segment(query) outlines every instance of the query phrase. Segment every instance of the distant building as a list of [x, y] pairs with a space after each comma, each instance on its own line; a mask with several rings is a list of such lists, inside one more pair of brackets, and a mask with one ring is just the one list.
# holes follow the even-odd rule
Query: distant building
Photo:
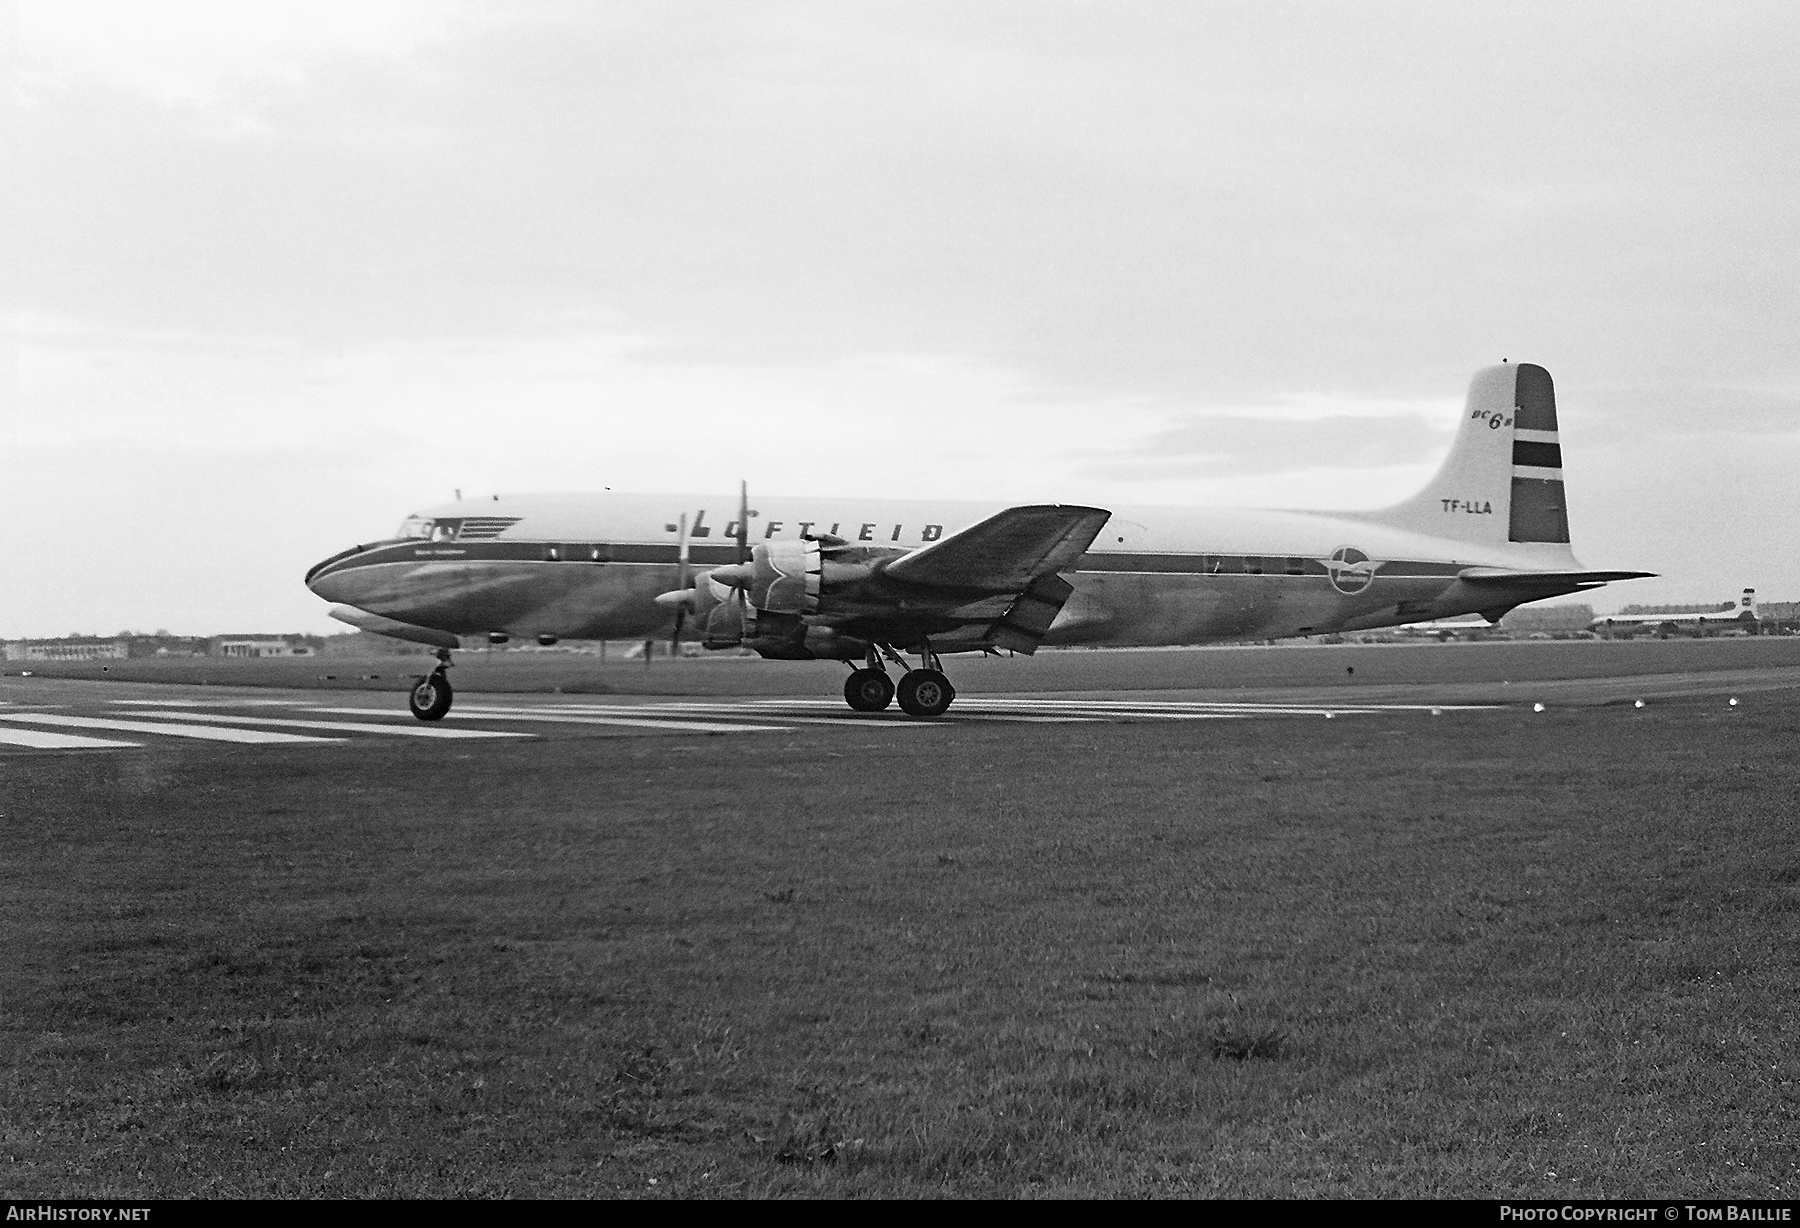
[[244, 658], [301, 657], [316, 655], [316, 647], [304, 636], [218, 636], [211, 639], [208, 650], [209, 655]]
[[69, 637], [64, 639], [11, 641], [5, 644], [5, 658], [10, 661], [78, 661], [126, 659], [129, 655], [128, 643], [123, 639], [103, 639], [96, 637]]

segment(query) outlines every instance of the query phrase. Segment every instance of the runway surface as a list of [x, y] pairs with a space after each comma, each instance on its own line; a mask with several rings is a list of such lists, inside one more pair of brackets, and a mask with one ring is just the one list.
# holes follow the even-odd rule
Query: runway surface
[[0, 699], [0, 752], [72, 752], [132, 750], [172, 740], [226, 743], [243, 748], [309, 746], [325, 749], [359, 741], [489, 742], [512, 739], [624, 737], [693, 737], [790, 733], [816, 727], [856, 728], [901, 738], [932, 738], [974, 725], [1002, 725], [1332, 719], [1381, 714], [1427, 716], [1453, 711], [1497, 711], [1500, 705], [1381, 701], [1359, 702], [1339, 693], [1328, 700], [1175, 700], [1128, 693], [1097, 697], [979, 696], [961, 698], [944, 717], [921, 721], [896, 710], [861, 715], [828, 698], [745, 699], [640, 701], [481, 696], [458, 704], [444, 721], [428, 724], [413, 720], [399, 698], [342, 703], [315, 693], [284, 697], [216, 695], [118, 698], [90, 685], [63, 686], [43, 702]]

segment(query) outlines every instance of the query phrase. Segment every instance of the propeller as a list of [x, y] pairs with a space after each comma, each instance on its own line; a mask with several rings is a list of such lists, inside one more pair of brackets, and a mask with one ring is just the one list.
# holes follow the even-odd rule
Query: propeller
[[690, 586], [691, 563], [690, 558], [690, 543], [688, 519], [684, 510], [679, 516], [678, 547], [678, 583], [676, 591], [683, 596], [676, 608], [675, 621], [670, 643], [670, 656], [678, 655], [680, 637], [684, 626], [688, 608], [687, 594]]
[[[691, 560], [690, 529], [685, 512], [679, 520], [678, 559], [679, 587], [654, 598], [655, 603], [676, 610], [673, 644], [679, 640], [689, 610], [707, 609], [705, 632], [707, 647], [721, 646], [721, 641], [738, 642], [749, 628], [752, 615], [748, 592], [754, 579], [747, 524], [749, 516], [747, 482], [741, 482], [739, 511], [733, 536], [737, 546], [738, 562], [703, 572], [695, 585]], [[702, 594], [698, 585], [710, 586], [712, 594]], [[708, 595], [720, 604], [709, 604]]]
[[738, 556], [737, 561], [740, 565], [750, 560], [750, 551], [748, 545], [748, 520], [750, 513], [748, 508], [747, 491], [747, 481], [740, 480], [740, 506], [737, 522], [738, 530], [737, 534]]
[[748, 543], [748, 520], [749, 516], [747, 486], [747, 480], [740, 480], [740, 503], [737, 520], [737, 560], [738, 570], [746, 575], [745, 583], [733, 585], [731, 601], [737, 606], [737, 619], [740, 635], [747, 631], [749, 606], [748, 599], [748, 572], [745, 565], [749, 562], [751, 555]]

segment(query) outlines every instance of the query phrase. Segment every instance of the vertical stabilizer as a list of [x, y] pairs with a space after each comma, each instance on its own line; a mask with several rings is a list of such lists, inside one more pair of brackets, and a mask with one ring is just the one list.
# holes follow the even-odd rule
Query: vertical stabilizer
[[1553, 383], [1546, 369], [1532, 364], [1503, 364], [1478, 371], [1471, 383], [1458, 434], [1441, 469], [1421, 493], [1395, 506], [1365, 515], [1369, 520], [1435, 536], [1485, 545], [1528, 543], [1568, 546], [1569, 537]]

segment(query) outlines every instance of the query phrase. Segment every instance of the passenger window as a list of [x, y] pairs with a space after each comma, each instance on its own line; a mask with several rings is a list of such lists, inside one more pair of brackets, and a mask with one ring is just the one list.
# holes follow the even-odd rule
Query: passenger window
[[1244, 568], [1245, 574], [1258, 575], [1263, 574], [1264, 569], [1262, 556], [1246, 556], [1244, 560]]
[[1293, 576], [1303, 576], [1306, 570], [1304, 558], [1289, 557], [1286, 561], [1286, 574]]

